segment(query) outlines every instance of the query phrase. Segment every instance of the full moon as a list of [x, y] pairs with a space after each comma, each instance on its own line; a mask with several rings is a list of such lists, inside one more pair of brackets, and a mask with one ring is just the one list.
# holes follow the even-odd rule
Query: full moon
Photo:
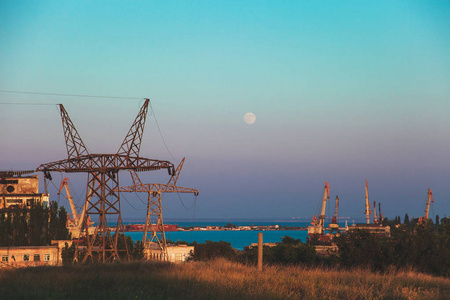
[[245, 123], [249, 124], [250, 125], [254, 123], [255, 123], [256, 119], [256, 118], [255, 114], [254, 114], [250, 112], [249, 112], [244, 115], [244, 119]]

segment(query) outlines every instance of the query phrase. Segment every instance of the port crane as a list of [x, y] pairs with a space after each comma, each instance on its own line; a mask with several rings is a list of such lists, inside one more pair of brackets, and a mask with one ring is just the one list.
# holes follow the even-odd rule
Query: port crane
[[379, 201], [378, 205], [379, 209], [379, 221], [381, 225], [384, 219], [384, 217], [381, 211], [381, 204]]
[[374, 211], [373, 224], [378, 224], [379, 222], [377, 215], [376, 206], [376, 202], [374, 201], [373, 203]]
[[143, 184], [135, 170], [129, 170], [134, 184], [133, 186], [120, 187], [117, 191], [122, 192], [144, 192], [148, 193], [148, 198], [146, 220], [144, 227], [143, 239], [142, 239], [145, 249], [153, 248], [160, 251], [160, 256], [161, 260], [168, 260], [167, 244], [166, 240], [162, 212], [163, 214], [162, 203], [162, 193], [193, 193], [196, 197], [200, 193], [197, 189], [182, 187], [176, 185], [180, 173], [185, 161], [184, 157], [167, 184], [157, 184], [151, 183], [147, 184]]
[[431, 204], [434, 203], [433, 196], [432, 192], [430, 188], [428, 188], [428, 191], [427, 196], [428, 194], [427, 202], [426, 206], [425, 215], [424, 217], [419, 217], [419, 218], [418, 222], [421, 224], [425, 223], [429, 221], [429, 209]]
[[333, 230], [338, 230], [339, 226], [337, 220], [337, 215], [339, 203], [339, 198], [336, 194], [335, 205], [335, 212], [334, 217], [333, 215], [330, 225], [329, 223], [329, 227]]
[[366, 203], [365, 208], [366, 219], [366, 223], [369, 224], [370, 224], [370, 214], [372, 213], [371, 206], [369, 201], [368, 188], [368, 182], [369, 181], [365, 180], [365, 199]]
[[[72, 214], [72, 218], [69, 217], [67, 227], [72, 237], [77, 239], [83, 236], [83, 231], [84, 219], [86, 215], [87, 205], [87, 200], [83, 206], [81, 214], [78, 214], [74, 203], [72, 195], [69, 188], [68, 181], [69, 180], [66, 176], [62, 181], [57, 195], [60, 195], [64, 186], [66, 193], [66, 197], [69, 202], [71, 208]], [[95, 228], [90, 225], [94, 224], [89, 217], [87, 221], [88, 231], [89, 234], [93, 234]]]
[[325, 214], [326, 204], [327, 200], [330, 198], [329, 193], [329, 186], [328, 182], [325, 182], [323, 200], [322, 198], [322, 202], [321, 215], [320, 213], [319, 218], [318, 220], [314, 214], [313, 219], [311, 225], [314, 225], [308, 227], [308, 234], [311, 235], [324, 235], [325, 232], [324, 227]]

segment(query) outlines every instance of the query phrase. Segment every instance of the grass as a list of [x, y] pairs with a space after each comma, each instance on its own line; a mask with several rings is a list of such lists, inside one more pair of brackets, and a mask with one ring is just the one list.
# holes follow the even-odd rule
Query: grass
[[0, 293], [2, 299], [175, 299], [450, 299], [450, 279], [422, 274], [411, 271], [393, 271], [381, 274], [359, 269], [350, 271], [331, 269], [292, 267], [265, 267], [264, 272], [258, 272], [255, 268], [221, 259], [209, 262], [196, 262], [177, 265], [165, 263], [137, 263], [80, 265], [65, 267], [39, 267], [23, 269], [5, 270], [0, 272]]

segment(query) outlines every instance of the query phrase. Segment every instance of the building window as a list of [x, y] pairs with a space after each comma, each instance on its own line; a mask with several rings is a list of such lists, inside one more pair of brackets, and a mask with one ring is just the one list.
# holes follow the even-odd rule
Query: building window
[[24, 254], [23, 257], [23, 261], [29, 261], [29, 256], [31, 255], [27, 254]]
[[50, 254], [44, 254], [44, 261], [50, 261]]
[[40, 254], [34, 254], [34, 261], [40, 261]]
[[8, 186], [7, 187], [7, 192], [11, 193], [15, 191], [15, 190], [14, 186], [10, 185]]
[[22, 199], [8, 199], [7, 202], [9, 204], [20, 204], [22, 203]]
[[8, 255], [3, 255], [2, 258], [2, 262], [8, 262], [9, 260], [9, 259]]

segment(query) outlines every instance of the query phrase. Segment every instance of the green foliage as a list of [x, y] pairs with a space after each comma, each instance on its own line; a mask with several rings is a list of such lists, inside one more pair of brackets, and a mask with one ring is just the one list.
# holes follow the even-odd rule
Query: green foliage
[[349, 232], [345, 235], [336, 238], [335, 241], [339, 249], [339, 256], [340, 264], [347, 267], [367, 267], [376, 270], [384, 270], [385, 268], [393, 263], [393, 259], [392, 254], [393, 250], [392, 245], [390, 240], [383, 238], [371, 233], [367, 230], [355, 230]]
[[237, 228], [237, 225], [230, 223], [228, 223], [223, 227], [226, 228], [232, 229]]
[[65, 243], [65, 247], [63, 248], [61, 253], [63, 265], [72, 265], [75, 254], [75, 245], [73, 242], [72, 244], [69, 248], [68, 243]]
[[406, 212], [404, 219], [404, 224], [409, 227], [410, 225], [410, 221], [409, 216]]
[[339, 262], [342, 267], [366, 267], [374, 270], [383, 271], [387, 270], [392, 266], [399, 268], [409, 267], [427, 273], [446, 276], [450, 275], [450, 238], [449, 231], [442, 225], [440, 230], [436, 230], [434, 225], [429, 222], [426, 223], [416, 225], [413, 230], [409, 230], [408, 226], [404, 225], [397, 228], [393, 228], [391, 238], [386, 238], [370, 233], [365, 230], [358, 230], [352, 231], [335, 239], [339, 249]]
[[211, 241], [206, 241], [205, 243], [199, 244], [194, 244], [194, 260], [201, 261], [206, 261], [221, 257], [232, 261], [236, 260], [237, 256], [236, 250], [232, 248], [230, 242], [221, 241], [217, 242]]
[[136, 241], [134, 244], [133, 250], [132, 252], [133, 260], [142, 260], [144, 257], [144, 243], [143, 245], [142, 241]]
[[[294, 239], [291, 237], [287, 236], [282, 238], [282, 242], [273, 247], [263, 246], [263, 259], [264, 263], [273, 264], [289, 265], [308, 264], [312, 264], [319, 259], [316, 257], [314, 247], [307, 244], [302, 243], [300, 239]], [[257, 263], [258, 251], [258, 247], [246, 248], [239, 258], [241, 262], [254, 265]]]
[[33, 202], [30, 208], [23, 208], [17, 207], [0, 212], [0, 246], [39, 246], [50, 245], [51, 240], [61, 239], [59, 240], [69, 239], [69, 233], [66, 227], [67, 215], [64, 207], [58, 208], [58, 204], [53, 201], [48, 209], [44, 209], [40, 204]]
[[130, 236], [126, 236], [126, 235], [122, 233], [118, 233], [118, 235], [116, 238], [116, 233], [113, 237], [113, 239], [117, 238], [117, 248], [119, 256], [122, 260], [125, 259], [132, 259], [129, 257], [129, 253], [132, 253], [134, 248], [134, 244]]

